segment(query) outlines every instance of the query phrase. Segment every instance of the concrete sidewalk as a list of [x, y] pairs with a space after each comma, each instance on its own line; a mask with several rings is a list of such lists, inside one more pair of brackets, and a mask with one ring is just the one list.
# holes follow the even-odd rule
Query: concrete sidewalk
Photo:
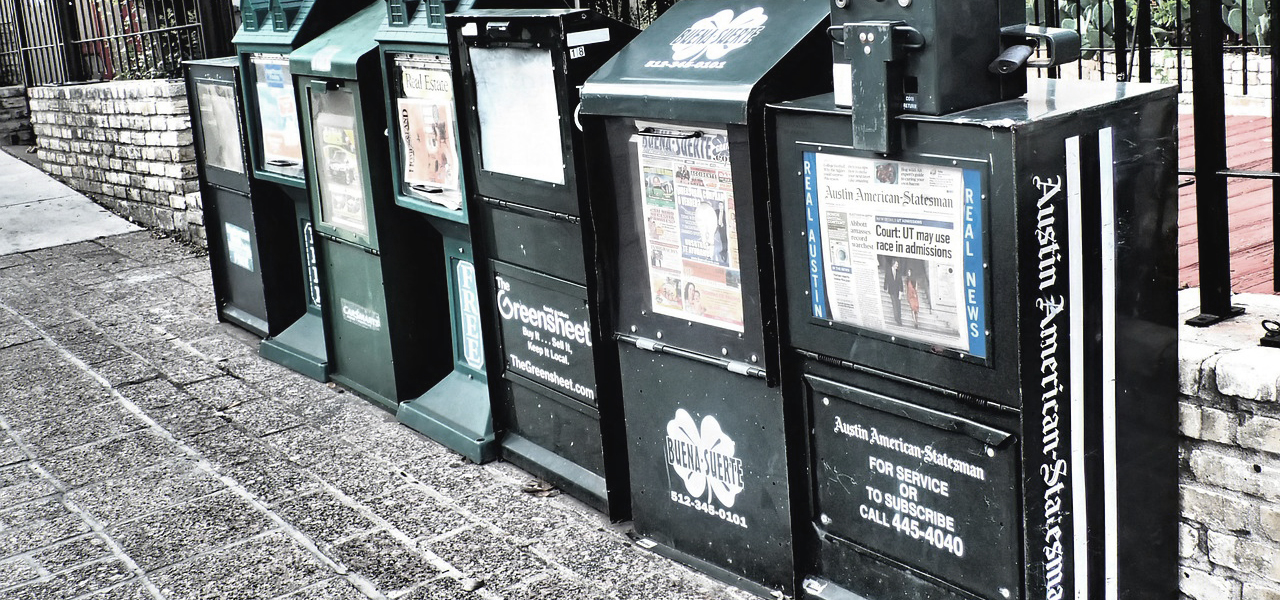
[[51, 178], [32, 166], [4, 151], [0, 151], [0, 255], [54, 246], [139, 230], [139, 228], [101, 208], [84, 196]]
[[257, 338], [216, 320], [207, 257], [144, 231], [0, 256], [0, 597], [16, 600], [255, 599], [338, 600], [383, 599], [743, 599], [751, 597], [641, 549], [597, 513], [564, 495], [538, 496], [523, 491], [531, 476], [503, 462], [478, 467], [397, 423], [393, 417], [352, 394], [304, 378], [257, 357]]

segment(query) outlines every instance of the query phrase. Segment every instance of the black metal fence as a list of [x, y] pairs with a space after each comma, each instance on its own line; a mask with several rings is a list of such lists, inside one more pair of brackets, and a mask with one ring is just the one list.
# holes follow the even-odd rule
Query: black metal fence
[[[1077, 76], [1129, 81], [1174, 83], [1192, 94], [1195, 168], [1181, 170], [1181, 185], [1194, 186], [1196, 202], [1197, 254], [1202, 313], [1188, 322], [1203, 327], [1243, 313], [1232, 304], [1232, 257], [1230, 185], [1265, 179], [1270, 185], [1272, 194], [1271, 227], [1272, 290], [1280, 294], [1280, 250], [1274, 242], [1280, 232], [1280, 187], [1273, 184], [1280, 176], [1280, 159], [1272, 145], [1270, 165], [1255, 163], [1248, 168], [1228, 166], [1227, 98], [1255, 98], [1269, 116], [1271, 139], [1280, 138], [1280, 124], [1275, 121], [1280, 74], [1273, 61], [1280, 52], [1280, 37], [1270, 30], [1278, 8], [1273, 0], [1042, 0], [1028, 9], [1029, 22], [1076, 29], [1083, 36], [1085, 60], [1074, 66]], [[1156, 65], [1152, 59], [1167, 56], [1175, 60]]]
[[24, 83], [28, 85], [50, 85], [119, 79], [165, 78], [178, 75], [183, 60], [229, 54], [232, 29], [230, 0], [0, 0], [0, 83]]
[[[1257, 96], [1269, 110], [1272, 140], [1280, 136], [1280, 125], [1275, 120], [1280, 69], [1274, 68], [1273, 59], [1280, 51], [1280, 38], [1271, 31], [1277, 8], [1272, 0], [1042, 0], [1028, 9], [1029, 22], [1074, 29], [1082, 34], [1085, 59], [1075, 66], [1076, 75], [1123, 81], [1163, 81], [1192, 88], [1195, 168], [1180, 170], [1182, 186], [1194, 186], [1196, 202], [1197, 254], [1201, 303], [1200, 314], [1187, 322], [1202, 327], [1242, 314], [1242, 309], [1232, 305], [1232, 256], [1230, 186], [1232, 180], [1280, 180], [1280, 159], [1272, 147], [1270, 170], [1229, 168], [1227, 157], [1226, 98]], [[1280, 232], [1280, 186], [1272, 185], [1271, 229], [1272, 290], [1280, 294], [1280, 250], [1274, 243]], [[1153, 56], [1175, 56], [1174, 66], [1153, 64]], [[1228, 59], [1238, 75], [1228, 84], [1224, 61]]]

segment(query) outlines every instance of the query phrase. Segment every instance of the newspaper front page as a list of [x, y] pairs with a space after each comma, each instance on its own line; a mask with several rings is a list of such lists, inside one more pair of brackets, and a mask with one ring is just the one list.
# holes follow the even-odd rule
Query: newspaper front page
[[638, 176], [642, 186], [644, 233], [648, 260], [652, 312], [737, 332], [743, 332], [743, 303], [728, 136], [726, 130], [695, 130], [657, 123], [637, 123], [637, 127], [650, 132], [634, 135], [631, 142], [636, 146]]
[[986, 356], [985, 271], [983, 264], [981, 176], [978, 170], [810, 152], [805, 154], [804, 169], [813, 316], [982, 357]]

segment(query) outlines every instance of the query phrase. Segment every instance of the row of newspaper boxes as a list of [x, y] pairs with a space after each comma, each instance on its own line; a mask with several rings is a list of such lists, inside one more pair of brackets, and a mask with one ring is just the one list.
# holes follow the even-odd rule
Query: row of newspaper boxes
[[635, 528], [645, 545], [762, 595], [842, 599], [1155, 598], [1176, 590], [1175, 94], [1164, 87], [1027, 79], [1025, 64], [1049, 66], [1078, 51], [1069, 34], [1025, 26], [1022, 4], [789, 0], [682, 0], [641, 32], [597, 13], [556, 2], [245, 0], [235, 59], [192, 62], [189, 80], [200, 151], [219, 315], [263, 336], [262, 355], [319, 379], [332, 379], [396, 413], [404, 423], [478, 462], [503, 457]]

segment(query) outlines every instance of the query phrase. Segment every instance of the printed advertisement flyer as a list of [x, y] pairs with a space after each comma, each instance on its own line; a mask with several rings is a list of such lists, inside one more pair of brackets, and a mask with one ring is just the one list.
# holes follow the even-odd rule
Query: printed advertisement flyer
[[804, 170], [813, 316], [983, 357], [986, 353], [986, 334], [980, 172], [961, 168], [805, 152]]
[[354, 100], [349, 92], [340, 91], [314, 95], [316, 109], [315, 128], [315, 142], [323, 213], [321, 218], [326, 223], [366, 237], [369, 233], [369, 224], [366, 212], [358, 144], [355, 129]]
[[460, 164], [453, 132], [454, 106], [450, 68], [447, 59], [430, 60], [426, 57], [400, 61], [402, 94], [397, 103], [397, 125], [401, 137], [403, 178], [411, 193], [452, 210], [462, 210], [462, 199], [459, 189], [459, 172]]
[[254, 61], [257, 75], [256, 86], [258, 98], [259, 119], [263, 138], [263, 159], [266, 169], [276, 171], [296, 171], [300, 174], [303, 160], [297, 111], [291, 75], [287, 60], [283, 57], [254, 57]]
[[656, 313], [739, 332], [743, 332], [743, 307], [728, 136], [725, 130], [696, 130], [655, 123], [636, 123], [641, 132], [632, 137], [636, 152], [649, 273], [652, 310]]

